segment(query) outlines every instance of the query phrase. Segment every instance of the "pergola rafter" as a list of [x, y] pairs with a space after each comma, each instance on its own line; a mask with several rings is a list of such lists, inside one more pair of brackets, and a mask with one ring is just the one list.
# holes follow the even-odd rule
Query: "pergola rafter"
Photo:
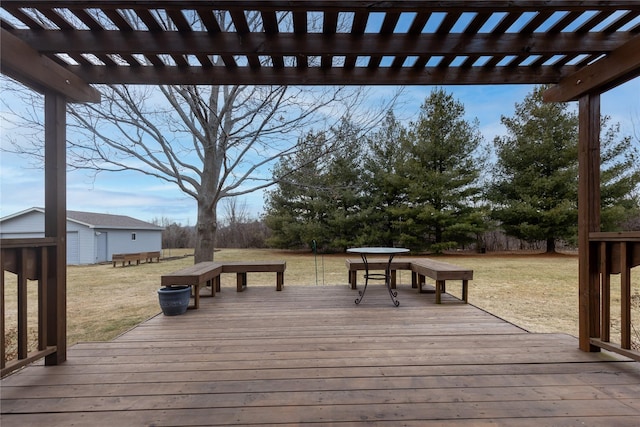
[[[3, 13], [0, 17], [3, 34], [11, 34], [88, 83], [173, 84], [208, 84], [213, 81], [223, 84], [256, 84], [329, 85], [520, 84], [557, 83], [632, 40], [640, 33], [640, 3], [632, 1], [392, 1], [198, 1], [37, 1], [7, 0], [2, 3]], [[258, 27], [250, 27], [246, 17], [257, 12]]]

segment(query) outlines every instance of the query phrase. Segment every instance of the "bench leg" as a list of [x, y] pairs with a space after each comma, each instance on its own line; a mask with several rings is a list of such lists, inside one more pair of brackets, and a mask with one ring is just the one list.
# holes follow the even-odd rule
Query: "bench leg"
[[238, 272], [237, 275], [237, 292], [242, 292], [247, 285], [247, 273], [245, 272]]
[[391, 287], [392, 289], [396, 289], [396, 283], [397, 285], [396, 278], [396, 270], [391, 270]]
[[194, 309], [198, 309], [199, 307], [200, 293], [199, 284], [193, 284], [195, 285], [191, 285], [192, 294], [194, 298]]
[[435, 285], [436, 291], [436, 304], [441, 304], [441, 293], [445, 291], [445, 281], [441, 280], [437, 280]]
[[349, 274], [349, 284], [351, 285], [351, 289], [357, 289], [357, 271], [355, 270], [351, 271], [350, 269]]
[[416, 272], [412, 272], [412, 288], [417, 288], [418, 286], [418, 281], [417, 274]]
[[219, 275], [215, 277], [214, 277], [213, 281], [216, 293], [217, 292], [221, 292], [221, 280]]
[[428, 293], [423, 287], [423, 286], [426, 282], [426, 277], [423, 275], [418, 274], [417, 277], [418, 285], [419, 289], [419, 293]]
[[284, 285], [284, 272], [277, 272], [276, 281], [276, 289], [277, 291], [281, 291]]
[[211, 288], [211, 297], [215, 297], [216, 288], [215, 283], [215, 278], [208, 281], [207, 282], [207, 286], [210, 286]]
[[[434, 290], [424, 288], [424, 285], [426, 285], [426, 276], [419, 274], [415, 273], [411, 273], [416, 275], [415, 281], [416, 285], [419, 289], [419, 293], [436, 293], [436, 301], [437, 303], [439, 297], [438, 295], [439, 283], [437, 280], [434, 286]], [[412, 276], [412, 284], [413, 286], [414, 279]], [[444, 284], [444, 281], [440, 281], [440, 283]]]
[[468, 303], [468, 280], [463, 280], [462, 283], [462, 298], [465, 303]]

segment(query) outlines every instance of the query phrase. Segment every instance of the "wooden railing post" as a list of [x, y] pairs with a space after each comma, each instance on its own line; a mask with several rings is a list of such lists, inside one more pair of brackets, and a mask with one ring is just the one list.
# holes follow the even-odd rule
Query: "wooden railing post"
[[[600, 314], [601, 322], [600, 337], [594, 336], [590, 338], [591, 345], [617, 353], [640, 362], [640, 351], [633, 349], [632, 335], [633, 329], [631, 311], [632, 299], [632, 270], [640, 265], [640, 232], [632, 231], [630, 232], [596, 232], [590, 233], [590, 242], [593, 247], [600, 247], [598, 263], [599, 267], [601, 299], [601, 310]], [[611, 313], [611, 276], [620, 274], [620, 316], [619, 320], [620, 328], [620, 343], [611, 342], [611, 326], [612, 322]]]
[[603, 241], [599, 243], [600, 247], [600, 260], [601, 296], [601, 318], [600, 337], [603, 342], [610, 342], [611, 316], [610, 306], [611, 296], [611, 280], [609, 272], [611, 271], [611, 249], [607, 242]]
[[630, 258], [631, 250], [631, 245], [626, 242], [620, 242], [620, 267], [621, 300], [621, 347], [624, 349], [631, 349], [631, 262]]
[[3, 267], [0, 271], [0, 372], [5, 369], [6, 363], [6, 347], [5, 336], [6, 326], [5, 315], [6, 311], [5, 300], [5, 278], [4, 265], [2, 257], [2, 252], [0, 249], [0, 267]]
[[[24, 366], [56, 353], [58, 347], [48, 344], [48, 301], [47, 294], [48, 290], [47, 273], [50, 269], [48, 255], [49, 250], [56, 247], [57, 243], [55, 238], [31, 238], [29, 239], [3, 239], [0, 243], [0, 265], [2, 269], [0, 276], [0, 335], [1, 339], [0, 364], [0, 376], [4, 376]], [[30, 332], [34, 329], [33, 303], [37, 303], [37, 343], [31, 341]], [[15, 342], [8, 351], [5, 335], [10, 330], [15, 337]], [[33, 286], [33, 281], [37, 281], [37, 300], [29, 296], [28, 288]], [[6, 295], [7, 291], [11, 295], [9, 311], [16, 315], [7, 315], [7, 300]], [[16, 278], [8, 283], [5, 277], [5, 273], [10, 273]], [[7, 318], [16, 317], [7, 323]]]

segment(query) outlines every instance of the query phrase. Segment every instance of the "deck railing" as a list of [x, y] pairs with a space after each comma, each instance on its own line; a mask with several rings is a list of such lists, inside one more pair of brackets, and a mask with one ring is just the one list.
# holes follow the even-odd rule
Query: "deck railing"
[[[49, 316], [56, 316], [55, 310], [48, 310], [51, 299], [55, 297], [55, 290], [51, 289], [50, 273], [55, 269], [49, 267], [56, 247], [56, 238], [39, 238], [37, 239], [1, 239], [0, 244], [0, 264], [2, 268], [0, 279], [1, 337], [0, 364], [2, 377], [17, 369], [35, 361], [57, 352], [56, 334], [50, 332], [51, 326], [58, 323]], [[6, 272], [13, 273], [16, 279], [15, 298], [12, 290], [10, 301], [16, 301], [17, 307], [11, 307], [11, 312], [16, 314], [16, 320], [11, 322], [12, 326], [16, 324], [16, 348], [12, 346], [11, 353], [17, 353], [11, 360], [6, 360], [8, 354], [7, 343], [5, 337], [8, 331], [7, 292], [12, 284], [5, 281], [13, 281], [13, 276]], [[36, 349], [29, 352], [29, 336], [28, 307], [35, 301], [28, 301], [28, 291], [30, 286], [37, 286], [37, 342], [30, 345]]]
[[[600, 308], [593, 311], [596, 315], [591, 318], [591, 345], [612, 351], [640, 361], [640, 351], [631, 348], [634, 331], [632, 327], [631, 305], [632, 301], [631, 270], [640, 264], [640, 232], [622, 232], [618, 233], [602, 232], [593, 232], [588, 235], [592, 252], [595, 256], [593, 262], [597, 262], [591, 269], [599, 274], [599, 286], [589, 292], [590, 306]], [[611, 278], [613, 274], [620, 274], [620, 344], [611, 343], [611, 326], [612, 322], [611, 309]]]

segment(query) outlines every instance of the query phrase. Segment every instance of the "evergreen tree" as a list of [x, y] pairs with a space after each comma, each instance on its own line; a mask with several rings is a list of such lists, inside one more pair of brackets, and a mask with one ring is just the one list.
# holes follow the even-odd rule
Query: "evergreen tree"
[[619, 139], [620, 128], [619, 124], [608, 126], [609, 117], [604, 117], [601, 126], [603, 130], [601, 137], [601, 227], [602, 231], [621, 231], [626, 223], [629, 223], [632, 219], [640, 217], [640, 197], [638, 185], [640, 181], [640, 168], [638, 158], [638, 149], [633, 146], [631, 136], [626, 136]]
[[477, 121], [469, 122], [464, 117], [464, 106], [442, 89], [434, 89], [422, 104], [418, 121], [410, 124], [410, 129], [403, 141], [403, 147], [407, 156], [406, 162], [399, 170], [407, 196], [407, 202], [395, 213], [404, 218], [402, 239], [406, 245], [415, 248], [428, 248], [437, 252], [472, 242], [483, 228], [482, 217], [474, 207], [481, 195], [480, 177], [486, 161], [486, 155], [482, 153], [482, 140]]
[[543, 103], [542, 94], [546, 88], [541, 86], [534, 89], [521, 104], [516, 104], [514, 117], [502, 117], [502, 123], [506, 126], [508, 134], [494, 139], [498, 157], [493, 185], [488, 196], [495, 204], [492, 216], [500, 222], [506, 233], [526, 241], [547, 240], [547, 252], [554, 252], [556, 240], [572, 238], [576, 234], [577, 220], [577, 131], [578, 119], [575, 113], [569, 111], [566, 103]]
[[407, 157], [401, 142], [406, 131], [397, 120], [393, 112], [389, 111], [379, 130], [368, 136], [366, 140], [367, 151], [364, 159], [363, 172], [363, 188], [362, 205], [363, 231], [357, 243], [359, 245], [369, 245], [392, 246], [396, 244], [402, 245], [402, 210], [400, 206], [407, 203], [406, 183], [400, 175], [399, 171], [406, 161]]
[[359, 153], [360, 147], [359, 135], [360, 131], [349, 119], [344, 119], [339, 126], [329, 132], [309, 133], [301, 144], [310, 148], [301, 150], [294, 156], [282, 157], [273, 172], [279, 178], [277, 187], [266, 194], [265, 213], [264, 220], [272, 232], [272, 237], [267, 241], [269, 245], [280, 248], [297, 248], [310, 246], [315, 239], [319, 251], [344, 251], [347, 247], [352, 246], [361, 232], [362, 222], [360, 211], [361, 183], [360, 175], [362, 157]]
[[327, 161], [324, 181], [326, 186], [324, 195], [327, 231], [325, 235], [328, 237], [321, 248], [326, 251], [345, 251], [349, 246], [354, 246], [358, 236], [362, 234], [363, 217], [361, 212], [362, 198], [362, 154], [363, 144], [359, 138], [360, 130], [353, 122], [345, 117], [338, 128], [331, 130], [336, 143], [336, 148], [331, 153]]
[[263, 218], [266, 224], [272, 231], [272, 236], [266, 241], [269, 246], [279, 248], [301, 248], [311, 244], [312, 240], [319, 238], [323, 223], [326, 223], [326, 212], [324, 208], [323, 194], [325, 187], [323, 182], [324, 176], [322, 160], [326, 153], [328, 142], [324, 132], [311, 132], [298, 142], [300, 148], [295, 154], [282, 157], [274, 168], [273, 173], [277, 183], [276, 187], [265, 194], [265, 213]]
[[[542, 94], [546, 87], [538, 87], [520, 104], [516, 104], [515, 116], [511, 118], [502, 117], [502, 122], [507, 128], [509, 135], [495, 139], [498, 159], [495, 177], [489, 196], [494, 203], [493, 217], [500, 222], [508, 234], [527, 241], [546, 240], [548, 252], [555, 252], [556, 240], [575, 241], [577, 232], [578, 119], [575, 113], [568, 111], [568, 105], [561, 103], [548, 104], [542, 102]], [[628, 136], [618, 140], [619, 125], [607, 127], [608, 117], [602, 119], [601, 154], [601, 227], [603, 231], [617, 230], [624, 221], [638, 215], [638, 186], [640, 175], [637, 165], [638, 152], [632, 145]]]

